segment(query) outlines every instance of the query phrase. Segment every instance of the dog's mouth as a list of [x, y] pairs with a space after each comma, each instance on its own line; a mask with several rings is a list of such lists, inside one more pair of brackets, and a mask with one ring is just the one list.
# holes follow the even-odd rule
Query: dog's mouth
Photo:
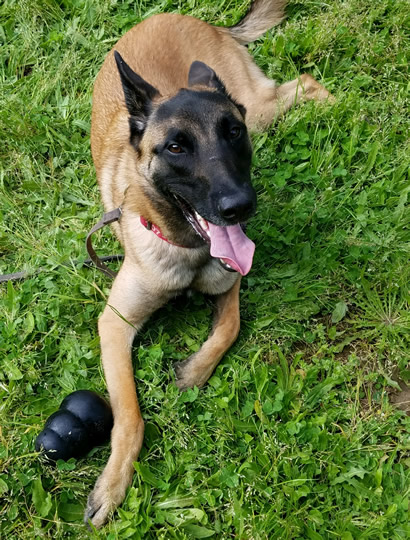
[[251, 269], [255, 245], [245, 234], [243, 229], [243, 225], [239, 224], [228, 226], [221, 226], [215, 225], [201, 216], [198, 212], [191, 207], [181, 198], [176, 196], [177, 201], [186, 219], [190, 224], [194, 230], [206, 243], [210, 245], [210, 253], [212, 257], [217, 258], [224, 269], [233, 272], [238, 272], [242, 275], [246, 275]]

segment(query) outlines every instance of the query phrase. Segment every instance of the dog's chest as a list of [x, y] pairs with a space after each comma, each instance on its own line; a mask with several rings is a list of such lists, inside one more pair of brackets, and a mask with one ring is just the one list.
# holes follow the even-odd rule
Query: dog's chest
[[233, 287], [239, 276], [239, 274], [235, 272], [230, 272], [224, 269], [219, 263], [217, 259], [209, 258], [208, 263], [204, 265], [196, 275], [191, 285], [191, 288], [198, 290], [203, 293], [214, 295], [223, 294]]
[[220, 264], [218, 260], [209, 256], [209, 247], [197, 248], [193, 249], [177, 247], [156, 236], [152, 231], [147, 230], [141, 226], [138, 216], [131, 216], [127, 215], [125, 231], [123, 226], [122, 231], [127, 238], [126, 247], [126, 255], [131, 257], [136, 261], [144, 275], [144, 280], [149, 281], [154, 289], [177, 294], [187, 289], [194, 289], [203, 293], [215, 295], [224, 293], [231, 288], [238, 278], [238, 273], [226, 271]]

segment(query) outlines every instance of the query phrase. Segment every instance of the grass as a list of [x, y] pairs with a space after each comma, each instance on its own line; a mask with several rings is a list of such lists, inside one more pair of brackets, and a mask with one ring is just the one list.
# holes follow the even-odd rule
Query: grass
[[[259, 209], [248, 230], [257, 245], [254, 267], [241, 286], [242, 332], [204, 389], [179, 393], [173, 383], [172, 361], [185, 358], [202, 343], [210, 329], [211, 301], [200, 296], [179, 299], [156, 314], [135, 342], [135, 376], [147, 433], [132, 487], [112, 522], [95, 538], [225, 538], [256, 539], [403, 539], [409, 537], [410, 442], [408, 417], [389, 403], [389, 395], [398, 389], [397, 380], [409, 381], [409, 192], [408, 43], [405, 32], [408, 7], [406, 0], [352, 0], [321, 2], [305, 0], [290, 3], [286, 22], [249, 47], [254, 59], [271, 77], [283, 82], [306, 70], [323, 82], [338, 100], [331, 106], [308, 103], [293, 110], [268, 132], [254, 137], [254, 181], [259, 194]], [[81, 520], [86, 498], [109, 455], [108, 447], [95, 449], [87, 458], [50, 467], [34, 452], [34, 441], [48, 416], [58, 408], [65, 394], [84, 387], [105, 393], [96, 326], [111, 284], [99, 271], [83, 268], [85, 234], [102, 214], [89, 148], [89, 128], [93, 80], [107, 52], [124, 32], [149, 14], [177, 10], [222, 25], [234, 24], [246, 11], [248, 2], [236, 0], [177, 1], [5, 0], [0, 7], [0, 158], [0, 273], [27, 270], [26, 280], [0, 285], [0, 366], [0, 538], [89, 538]], [[116, 253], [121, 249], [107, 230], [99, 238], [99, 253]]]

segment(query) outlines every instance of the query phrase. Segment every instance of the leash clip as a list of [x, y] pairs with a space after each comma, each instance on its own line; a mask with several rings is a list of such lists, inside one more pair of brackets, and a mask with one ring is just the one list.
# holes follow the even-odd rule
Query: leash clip
[[86, 241], [86, 248], [89, 254], [91, 259], [97, 268], [107, 275], [112, 278], [116, 277], [117, 273], [113, 271], [106, 265], [102, 261], [98, 256], [94, 249], [92, 245], [92, 235], [97, 231], [106, 225], [107, 225], [119, 220], [122, 214], [121, 206], [109, 212], [105, 213], [101, 219], [90, 231], [87, 236]]

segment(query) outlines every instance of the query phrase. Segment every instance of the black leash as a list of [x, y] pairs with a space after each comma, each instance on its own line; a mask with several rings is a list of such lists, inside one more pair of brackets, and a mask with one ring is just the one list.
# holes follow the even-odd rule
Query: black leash
[[[119, 220], [121, 216], [121, 208], [116, 209], [104, 214], [100, 221], [91, 229], [86, 238], [86, 247], [91, 259], [83, 260], [83, 265], [87, 267], [92, 267], [93, 264], [106, 275], [114, 279], [117, 273], [108, 268], [103, 262], [118, 261], [123, 260], [124, 256], [119, 254], [100, 257], [97, 255], [92, 245], [92, 235], [104, 226]], [[38, 274], [44, 271], [46, 269], [41, 268], [33, 272], [17, 272], [9, 274], [0, 275], [0, 283], [16, 280], [22, 280], [32, 275]], [[58, 266], [69, 266], [69, 263], [64, 263]], [[81, 261], [74, 261], [74, 264], [78, 264]]]

